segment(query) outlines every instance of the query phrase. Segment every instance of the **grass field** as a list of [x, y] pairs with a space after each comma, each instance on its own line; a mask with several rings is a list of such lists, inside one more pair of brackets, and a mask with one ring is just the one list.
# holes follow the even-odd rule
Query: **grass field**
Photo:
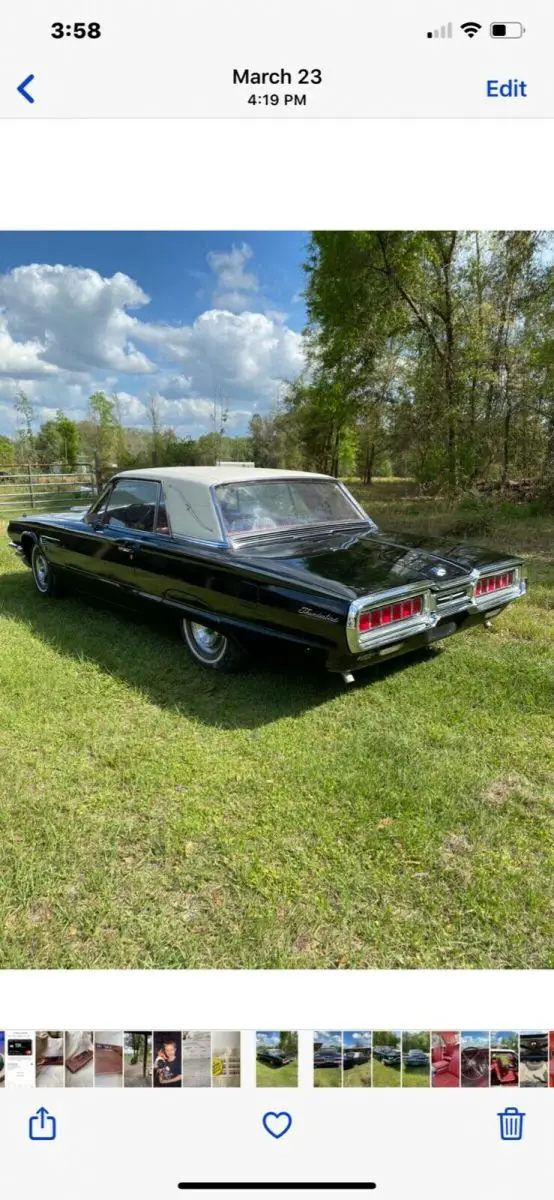
[[321, 1067], [314, 1070], [314, 1087], [327, 1088], [341, 1088], [342, 1084], [342, 1071], [340, 1067]]
[[35, 594], [31, 577], [0, 537], [0, 847], [0, 922], [3, 968], [194, 967], [554, 967], [554, 846], [553, 729], [554, 671], [554, 517], [519, 516], [514, 508], [470, 514], [415, 496], [408, 483], [390, 481], [358, 492], [382, 527], [453, 533], [458, 541], [474, 522], [476, 540], [525, 554], [531, 594], [500, 617], [490, 632], [478, 629], [446, 642], [442, 649], [365, 672], [349, 690], [340, 681], [293, 663], [261, 666], [240, 677], [211, 677], [191, 663], [172, 630], [157, 629], [75, 598], [45, 602]]
[[271, 1067], [264, 1063], [256, 1061], [256, 1087], [261, 1088], [274, 1088], [278, 1087], [293, 1088], [298, 1086], [298, 1065], [296, 1060], [281, 1067]]
[[343, 1073], [343, 1087], [358, 1087], [362, 1088], [371, 1086], [371, 1062], [348, 1068]]
[[373, 1062], [373, 1087], [386, 1087], [388, 1088], [401, 1086], [401, 1066], [390, 1066], [374, 1057]]
[[403, 1069], [402, 1078], [402, 1088], [430, 1087], [430, 1071], [428, 1067], [416, 1068], [411, 1067], [408, 1069]]

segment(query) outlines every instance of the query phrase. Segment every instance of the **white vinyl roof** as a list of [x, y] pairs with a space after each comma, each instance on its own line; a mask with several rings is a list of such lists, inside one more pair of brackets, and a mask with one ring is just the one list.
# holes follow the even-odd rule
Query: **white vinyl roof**
[[116, 479], [142, 479], [162, 482], [173, 534], [221, 543], [225, 536], [220, 524], [218, 512], [210, 489], [214, 485], [277, 479], [299, 478], [304, 479], [314, 478], [329, 479], [329, 476], [306, 472], [237, 467], [180, 467], [149, 468], [119, 472]]
[[184, 466], [136, 469], [117, 473], [119, 477], [126, 477], [174, 481], [180, 480], [194, 482], [207, 486], [245, 481], [286, 478], [330, 478], [330, 476], [309, 472], [293, 471], [274, 469], [251, 468], [238, 465], [234, 466]]

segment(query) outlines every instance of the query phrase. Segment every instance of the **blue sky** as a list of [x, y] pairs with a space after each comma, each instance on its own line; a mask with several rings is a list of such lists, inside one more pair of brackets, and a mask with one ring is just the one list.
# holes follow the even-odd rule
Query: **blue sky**
[[62, 408], [77, 421], [85, 417], [88, 395], [99, 388], [119, 395], [126, 425], [148, 427], [146, 400], [156, 394], [162, 423], [192, 437], [208, 431], [214, 399], [229, 406], [229, 433], [245, 433], [252, 412], [266, 412], [276, 403], [286, 383], [297, 377], [304, 365], [303, 329], [306, 315], [301, 293], [306, 281], [302, 270], [309, 234], [297, 232], [231, 232], [58, 233], [0, 233], [0, 433], [14, 434], [13, 394], [21, 386], [35, 405], [36, 426]]
[[342, 1045], [342, 1031], [332, 1031], [326, 1030], [328, 1031], [314, 1031], [313, 1039], [315, 1043], [321, 1043], [327, 1047], [332, 1047], [340, 1049]]
[[346, 1049], [366, 1047], [371, 1045], [371, 1031], [343, 1031], [343, 1044]]
[[462, 1048], [468, 1047], [489, 1048], [489, 1031], [462, 1031], [461, 1036], [461, 1040]]

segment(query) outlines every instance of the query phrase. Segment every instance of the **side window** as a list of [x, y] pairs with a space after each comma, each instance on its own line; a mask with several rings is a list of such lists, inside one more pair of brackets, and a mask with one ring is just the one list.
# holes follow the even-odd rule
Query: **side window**
[[107, 500], [104, 519], [106, 524], [113, 526], [120, 526], [149, 532], [153, 531], [159, 487], [158, 483], [153, 481], [125, 479], [117, 481]]

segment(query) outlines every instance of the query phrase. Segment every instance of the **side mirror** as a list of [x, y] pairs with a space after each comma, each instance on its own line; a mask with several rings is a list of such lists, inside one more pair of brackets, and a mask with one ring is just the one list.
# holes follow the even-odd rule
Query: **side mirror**
[[83, 515], [83, 520], [94, 528], [99, 528], [102, 523], [102, 519], [100, 515], [95, 512], [89, 510]]

